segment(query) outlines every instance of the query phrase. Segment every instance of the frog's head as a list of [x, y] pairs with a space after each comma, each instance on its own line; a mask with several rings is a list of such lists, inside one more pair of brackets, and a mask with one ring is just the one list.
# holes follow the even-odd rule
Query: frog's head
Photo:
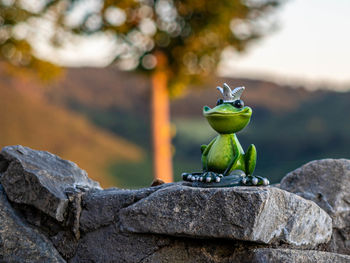
[[203, 110], [203, 114], [207, 119], [212, 128], [216, 131], [221, 134], [226, 134], [238, 132], [248, 125], [252, 113], [252, 109], [244, 104], [240, 97], [245, 87], [241, 87], [235, 88], [232, 92], [228, 85], [224, 82], [223, 88], [217, 87], [218, 90], [222, 93], [224, 98], [218, 100], [216, 107], [212, 108], [204, 106]]

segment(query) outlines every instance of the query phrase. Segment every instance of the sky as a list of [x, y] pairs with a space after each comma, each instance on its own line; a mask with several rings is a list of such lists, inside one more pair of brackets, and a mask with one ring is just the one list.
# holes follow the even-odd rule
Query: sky
[[278, 13], [278, 27], [277, 31], [252, 45], [244, 55], [228, 54], [219, 69], [221, 75], [232, 76], [244, 76], [248, 77], [270, 79], [282, 82], [297, 82], [313, 85], [331, 84], [338, 88], [350, 88], [350, 0], [289, 0]]
[[[350, 89], [350, 0], [288, 0], [277, 12], [278, 29], [271, 34], [252, 44], [244, 54], [236, 54], [230, 51], [225, 52], [224, 59], [218, 69], [219, 74], [224, 76], [257, 78], [276, 81], [282, 83], [289, 83], [306, 85], [312, 87], [327, 85], [337, 89]], [[79, 45], [73, 42], [63, 50], [58, 51], [55, 56], [60, 64], [71, 66], [106, 66], [111, 60], [110, 55], [114, 48], [110, 39], [100, 36], [96, 36], [88, 41], [78, 41]], [[43, 56], [54, 51], [43, 48]]]

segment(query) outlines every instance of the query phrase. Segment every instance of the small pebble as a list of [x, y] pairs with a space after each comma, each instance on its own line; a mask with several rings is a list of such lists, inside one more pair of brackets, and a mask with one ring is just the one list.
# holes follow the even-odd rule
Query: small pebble
[[159, 179], [156, 179], [152, 182], [151, 187], [160, 185], [165, 183], [165, 182]]

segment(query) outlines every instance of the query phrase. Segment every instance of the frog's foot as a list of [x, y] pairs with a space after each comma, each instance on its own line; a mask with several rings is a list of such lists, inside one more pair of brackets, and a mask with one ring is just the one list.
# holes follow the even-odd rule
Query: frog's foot
[[208, 183], [213, 182], [220, 182], [222, 177], [223, 177], [223, 174], [219, 174], [214, 172], [204, 172], [202, 173], [184, 173], [182, 174], [182, 178], [184, 181], [197, 182], [204, 182]]
[[250, 175], [243, 177], [241, 182], [242, 182], [243, 185], [252, 186], [262, 186], [260, 185], [266, 186], [270, 184], [269, 180], [266, 178], [259, 176], [255, 176]]
[[193, 182], [195, 181], [199, 181], [199, 180], [202, 176], [203, 173], [199, 172], [194, 172], [196, 173], [182, 173], [182, 179], [185, 181]]

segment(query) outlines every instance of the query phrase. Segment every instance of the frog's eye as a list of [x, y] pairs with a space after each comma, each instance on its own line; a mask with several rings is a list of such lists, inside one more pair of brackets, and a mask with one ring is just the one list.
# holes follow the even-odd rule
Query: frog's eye
[[216, 106], [223, 104], [223, 99], [219, 99], [217, 102]]
[[237, 108], [243, 108], [244, 106], [244, 102], [241, 100], [237, 100], [233, 102], [232, 105]]

